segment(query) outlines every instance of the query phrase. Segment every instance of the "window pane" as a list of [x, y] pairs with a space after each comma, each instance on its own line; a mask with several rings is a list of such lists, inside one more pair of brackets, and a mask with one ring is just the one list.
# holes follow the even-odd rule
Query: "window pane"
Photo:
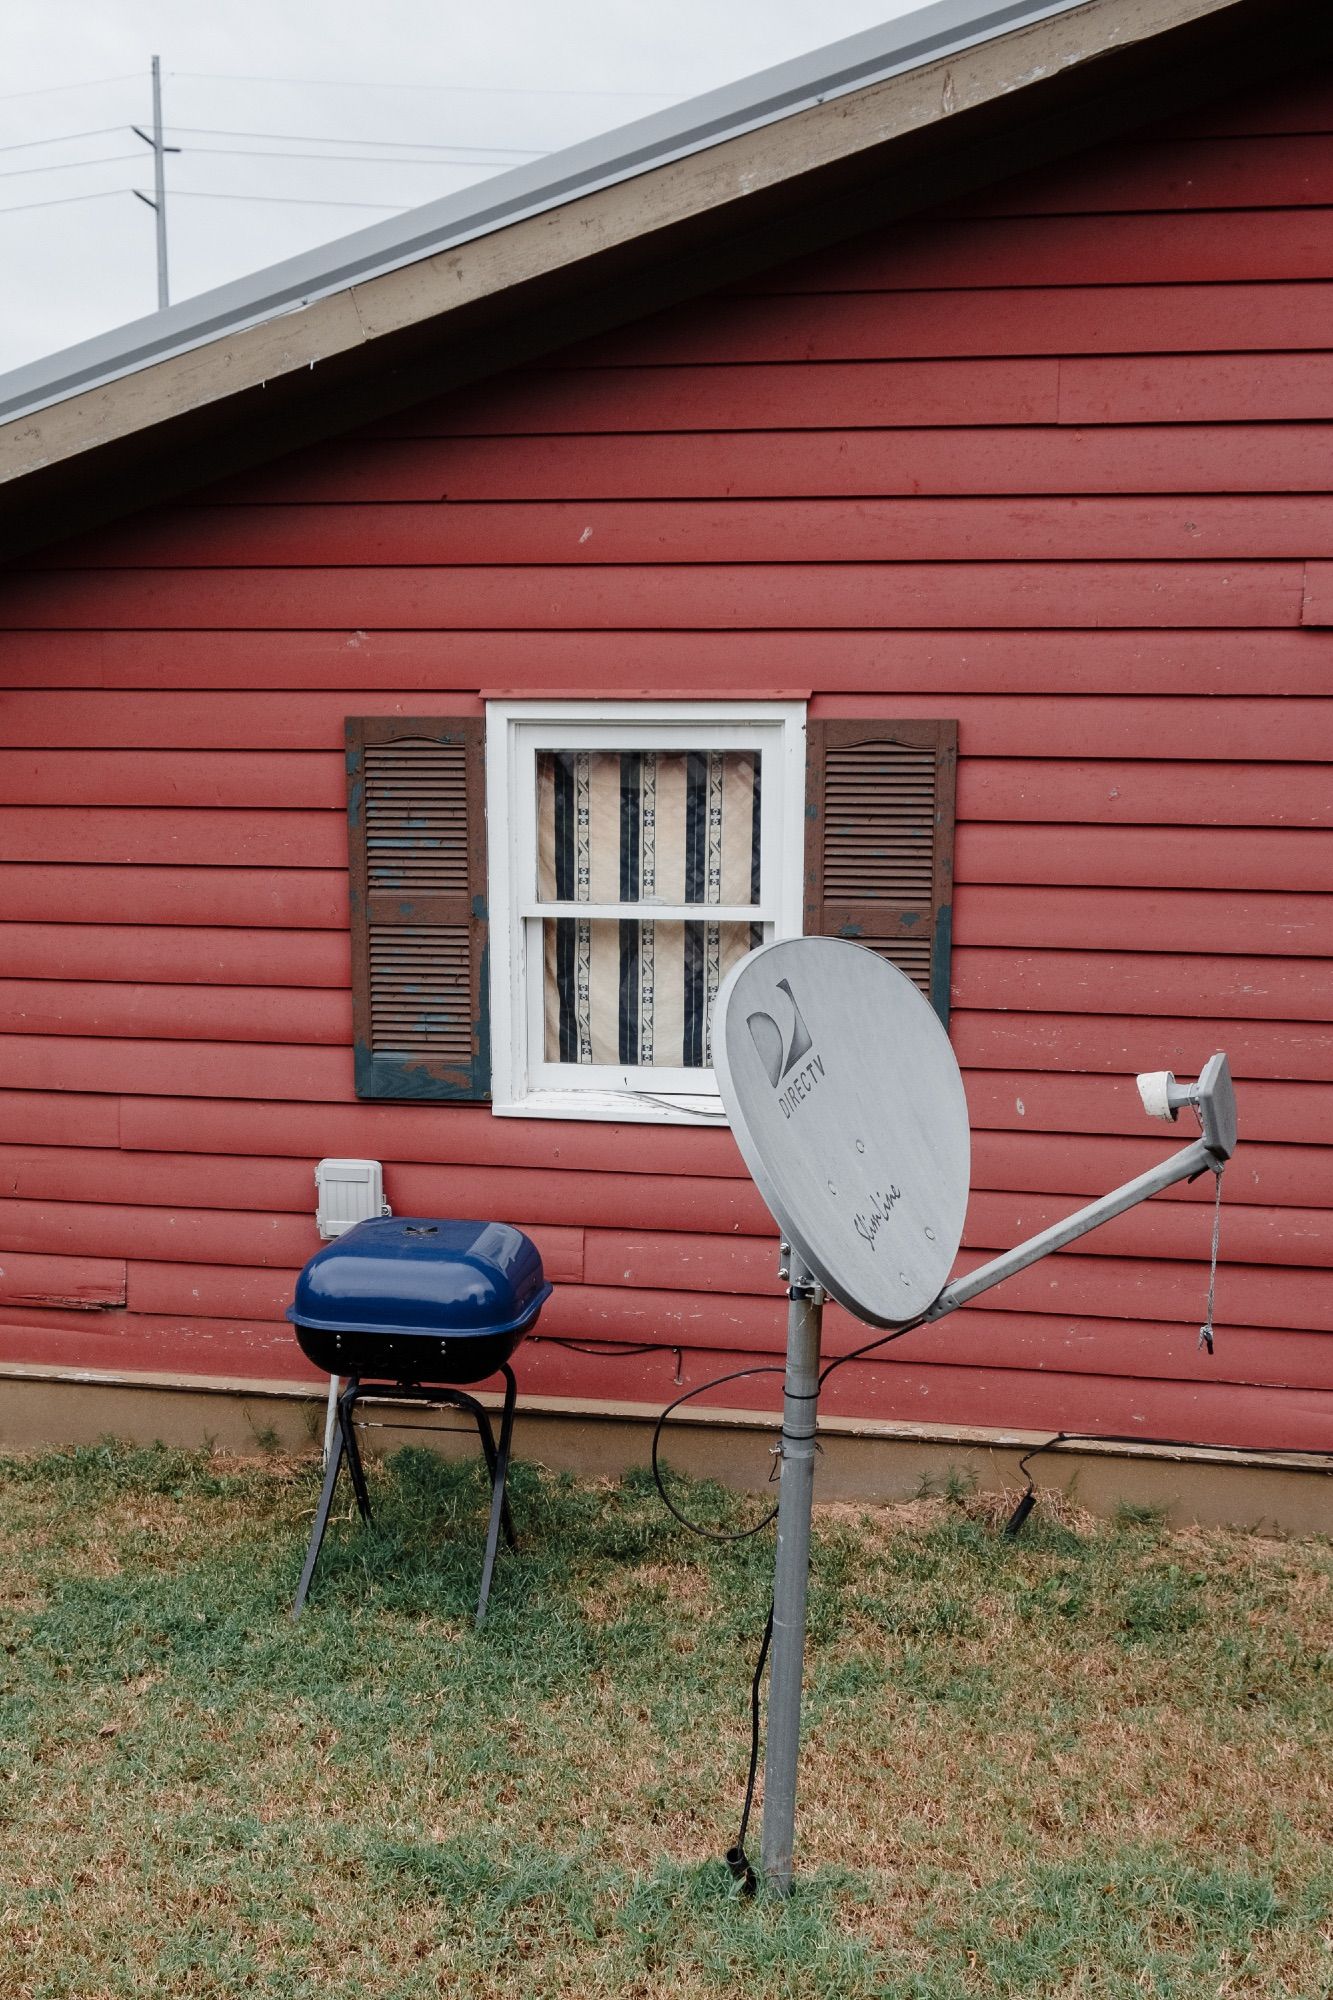
[[756, 904], [760, 899], [760, 752], [700, 750], [685, 752], [623, 751], [540, 751], [537, 755], [538, 823], [538, 895], [541, 900], [660, 904]]
[[544, 1057], [549, 1062], [710, 1068], [711, 1008], [722, 980], [739, 959], [763, 940], [761, 924], [558, 918], [543, 921]]

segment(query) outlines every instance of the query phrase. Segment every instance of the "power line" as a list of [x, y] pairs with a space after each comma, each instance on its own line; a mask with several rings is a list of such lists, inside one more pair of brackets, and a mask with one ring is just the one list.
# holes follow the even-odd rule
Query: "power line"
[[638, 98], [664, 102], [675, 101], [672, 93], [590, 88], [580, 89], [574, 88], [459, 85], [447, 85], [418, 82], [382, 82], [367, 78], [348, 80], [277, 77], [244, 73], [190, 72], [172, 71], [170, 75], [199, 80], [222, 80], [359, 90], [378, 89], [420, 90], [452, 94], [493, 94], [523, 96]]
[[[318, 201], [307, 198], [294, 198], [176, 189], [171, 190], [173, 200], [178, 194], [190, 198], [205, 198], [218, 200], [279, 202], [288, 205], [314, 205], [346, 208], [373, 209], [379, 212], [406, 212], [400, 207], [387, 204], [370, 204], [352, 201]], [[124, 193], [137, 194], [138, 190], [127, 186], [29, 203], [0, 205], [0, 215], [28, 211], [47, 207], [108, 198]]]
[[78, 132], [54, 135], [48, 138], [8, 143], [0, 147], [0, 152], [29, 149], [37, 147], [75, 141], [90, 136], [101, 136], [111, 132], [125, 130], [124, 121], [111, 127], [93, 128]]
[[[192, 146], [187, 149], [191, 157], [258, 158], [294, 161], [330, 161], [357, 164], [456, 166], [511, 166], [513, 161], [480, 159], [474, 155], [460, 156], [443, 153], [436, 157], [387, 154], [379, 158], [365, 154], [337, 153], [299, 153], [252, 148], [203, 148]], [[0, 178], [22, 177], [61, 171], [67, 171], [141, 157], [127, 152], [116, 155], [96, 156], [90, 159], [45, 164], [26, 168], [0, 170]], [[174, 128], [183, 132], [190, 128]], [[167, 148], [177, 152], [181, 148]]]
[[21, 177], [34, 174], [66, 171], [133, 158], [142, 157], [135, 153], [123, 153], [118, 155], [106, 156], [98, 156], [89, 160], [53, 164], [22, 169], [0, 170], [0, 178]]
[[124, 192], [135, 192], [131, 189], [122, 187], [91, 192], [68, 197], [56, 198], [35, 202], [6, 205], [0, 206], [0, 215], [26, 211], [57, 205], [69, 205], [70, 203], [109, 198]]
[[300, 143], [333, 143], [359, 147], [380, 146], [400, 147], [415, 146], [421, 150], [448, 150], [461, 153], [515, 153], [530, 157], [545, 157], [545, 149], [532, 149], [501, 145], [478, 146], [457, 142], [404, 141], [388, 139], [364, 139], [343, 135], [316, 135], [232, 130], [225, 128], [195, 128], [182, 125], [174, 125], [169, 128], [179, 133], [290, 141]]
[[8, 101], [35, 96], [98, 87], [129, 80], [138, 80], [139, 71], [114, 76], [88, 80], [84, 82], [41, 87], [36, 89], [0, 94], [0, 101]]
[[[547, 157], [546, 150], [499, 145], [474, 145], [462, 142], [435, 142], [415, 140], [364, 139], [351, 136], [278, 133], [232, 130], [228, 128], [198, 128], [181, 125], [168, 128], [182, 134], [275, 140], [301, 144], [327, 143], [359, 148], [416, 148], [424, 153], [442, 154], [441, 164], [466, 164], [475, 157], [479, 164], [505, 164], [509, 162], [484, 160], [483, 155], [510, 155], [525, 159]], [[126, 130], [124, 123], [0, 145], [0, 153], [52, 146]], [[270, 153], [239, 148], [215, 149], [191, 147], [191, 151], [253, 157], [332, 159], [356, 161], [366, 156], [362, 153], [316, 154]], [[35, 173], [102, 163], [98, 160], [83, 160], [7, 171], [11, 173]], [[402, 157], [400, 152], [385, 153], [386, 162]], [[404, 158], [403, 164], [417, 164], [416, 160]]]
[[[345, 208], [374, 209], [380, 212], [404, 213], [407, 208], [403, 205], [366, 203], [353, 201], [289, 197], [179, 189], [173, 186], [171, 193], [173, 200], [178, 197], [236, 201], [275, 202], [287, 205], [312, 205]], [[138, 189], [128, 191], [138, 193]]]
[[[188, 148], [188, 157], [217, 156], [228, 158], [260, 158], [293, 161], [338, 161], [363, 165], [374, 164], [450, 166], [514, 166], [513, 161], [492, 161], [446, 156], [436, 158], [386, 155], [380, 158], [342, 153], [298, 153], [246, 148], [203, 148], [192, 146]], [[41, 168], [18, 171], [42, 171]]]

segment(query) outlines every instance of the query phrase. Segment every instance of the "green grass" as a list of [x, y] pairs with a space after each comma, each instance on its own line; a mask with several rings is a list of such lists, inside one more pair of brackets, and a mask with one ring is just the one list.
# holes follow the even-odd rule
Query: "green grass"
[[[719, 1549], [693, 1540], [667, 1518], [644, 1477], [595, 1486], [515, 1468], [512, 1497], [523, 1548], [501, 1561], [486, 1628], [472, 1631], [485, 1499], [477, 1471], [411, 1450], [372, 1470], [378, 1529], [335, 1521], [304, 1621], [287, 1618], [315, 1498], [315, 1469], [270, 1455], [248, 1462], [111, 1446], [0, 1464], [0, 1995], [9, 2000], [245, 1995], [337, 2000], [376, 1996], [837, 1996], [837, 2000], [1122, 2000], [1122, 1996], [1333, 1995], [1333, 1552], [1328, 1545], [1167, 1530], [1149, 1513], [1106, 1524], [1036, 1515], [1012, 1543], [963, 1487], [879, 1513], [821, 1509], [814, 1556], [796, 1894], [745, 1902], [718, 1858], [734, 1838], [747, 1754], [748, 1679], [767, 1601], [771, 1538]], [[688, 1505], [720, 1521], [747, 1504], [696, 1485]]]

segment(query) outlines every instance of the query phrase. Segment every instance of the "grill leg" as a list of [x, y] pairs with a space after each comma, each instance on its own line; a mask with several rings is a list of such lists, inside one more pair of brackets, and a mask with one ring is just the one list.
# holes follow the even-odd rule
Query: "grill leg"
[[[334, 1427], [330, 1442], [324, 1479], [305, 1562], [291, 1613], [293, 1620], [298, 1620], [302, 1614], [326, 1529], [334, 1491], [340, 1471], [349, 1428], [342, 1421], [342, 1401], [354, 1399], [358, 1384], [354, 1377], [338, 1406], [339, 1421]], [[354, 1439], [351, 1447], [355, 1451]]]
[[323, 1440], [323, 1466], [327, 1466], [337, 1419], [337, 1403], [341, 1388], [341, 1378], [335, 1375], [330, 1377]]
[[506, 1362], [502, 1367], [506, 1385], [499, 1443], [494, 1466], [492, 1502], [476, 1622], [479, 1627], [485, 1618], [497, 1552], [501, 1522], [507, 1511], [506, 1487], [516, 1396], [516, 1381], [512, 1370]]
[[[497, 1472], [497, 1451], [493, 1429], [487, 1409], [472, 1397], [459, 1389], [448, 1392], [458, 1408], [466, 1409], [474, 1418], [493, 1491]], [[513, 1550], [517, 1545], [506, 1491], [502, 1505], [501, 1522], [508, 1546]]]
[[353, 1413], [359, 1390], [359, 1381], [353, 1378], [338, 1405], [338, 1421], [358, 1508], [363, 1521], [370, 1523], [372, 1518], [367, 1485], [354, 1427]]

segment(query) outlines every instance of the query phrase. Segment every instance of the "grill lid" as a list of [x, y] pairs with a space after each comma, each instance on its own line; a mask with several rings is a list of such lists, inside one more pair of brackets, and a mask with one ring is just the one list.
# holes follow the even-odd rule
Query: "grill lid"
[[314, 1255], [298, 1278], [294, 1302], [286, 1311], [288, 1321], [332, 1333], [479, 1336], [508, 1333], [532, 1321], [552, 1291], [535, 1245], [518, 1229], [506, 1223], [397, 1217], [366, 1220]]

